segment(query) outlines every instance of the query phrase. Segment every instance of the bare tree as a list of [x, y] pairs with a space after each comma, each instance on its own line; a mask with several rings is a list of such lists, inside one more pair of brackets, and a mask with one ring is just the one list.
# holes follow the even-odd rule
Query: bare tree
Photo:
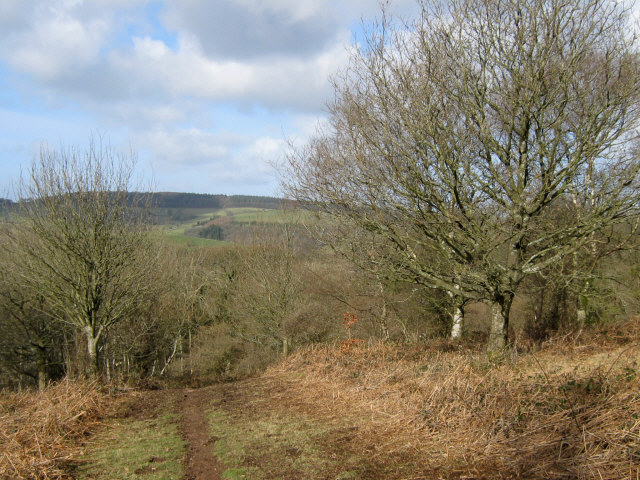
[[[454, 0], [445, 5], [438, 1], [423, 0], [421, 18], [397, 27], [385, 16], [369, 35], [367, 44], [354, 54], [350, 68], [335, 82], [336, 100], [330, 107], [330, 126], [307, 145], [289, 155], [287, 193], [353, 228], [364, 229], [385, 240], [384, 257], [399, 278], [448, 291], [462, 305], [470, 299], [490, 302], [493, 311], [488, 349], [495, 352], [505, 347], [511, 304], [524, 277], [540, 272], [586, 245], [594, 233], [638, 215], [638, 153], [636, 149], [640, 91], [640, 60], [625, 6], [612, 0]], [[554, 208], [570, 210], [564, 222], [548, 221]]]
[[[89, 362], [89, 375], [97, 376], [99, 368], [99, 342], [110, 327], [135, 312], [138, 300], [154, 287], [146, 280], [154, 262], [142, 204], [150, 196], [136, 196], [129, 192], [134, 166], [133, 158], [117, 154], [111, 148], [92, 141], [86, 150], [74, 149], [49, 150], [43, 148], [38, 159], [33, 162], [27, 180], [23, 180], [20, 190], [20, 211], [15, 223], [15, 231], [4, 245], [10, 251], [17, 280], [44, 299], [51, 319], [70, 325], [82, 331], [85, 337]], [[27, 244], [23, 238], [31, 238]]]
[[302, 330], [299, 319], [305, 312], [307, 305], [302, 276], [304, 249], [300, 241], [301, 234], [290, 222], [294, 216], [288, 212], [279, 224], [265, 224], [255, 231], [250, 241], [246, 243], [242, 255], [239, 285], [234, 294], [235, 307], [235, 323], [236, 333], [245, 340], [275, 351], [279, 350], [284, 357], [289, 354], [295, 336]]

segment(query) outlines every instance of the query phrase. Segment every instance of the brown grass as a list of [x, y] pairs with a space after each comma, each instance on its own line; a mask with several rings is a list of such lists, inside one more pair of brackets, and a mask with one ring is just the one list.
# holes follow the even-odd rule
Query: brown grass
[[64, 381], [49, 387], [44, 392], [27, 392], [4, 394], [0, 395], [0, 479], [70, 479], [68, 464], [75, 450], [76, 441], [94, 429], [104, 406], [105, 395], [99, 392], [95, 384], [78, 382]]
[[327, 418], [340, 418], [358, 426], [358, 432], [346, 448], [372, 459], [388, 462], [391, 457], [414, 466], [415, 478], [534, 478], [557, 479], [575, 478], [614, 479], [640, 477], [640, 350], [636, 336], [638, 324], [637, 320], [615, 330], [617, 335], [569, 337], [554, 340], [537, 353], [513, 354], [491, 361], [481, 351], [455, 351], [455, 345], [441, 344], [431, 349], [398, 347], [377, 343], [366, 348], [346, 350], [340, 346], [320, 346], [297, 352], [284, 363], [268, 371], [266, 377], [287, 378], [286, 408], [303, 410]]

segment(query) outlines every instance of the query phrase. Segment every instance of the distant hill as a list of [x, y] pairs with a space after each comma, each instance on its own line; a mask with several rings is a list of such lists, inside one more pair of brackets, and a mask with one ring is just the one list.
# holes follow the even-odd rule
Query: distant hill
[[[292, 201], [273, 197], [263, 196], [208, 194], [173, 192], [155, 192], [151, 193], [129, 192], [129, 202], [136, 203], [141, 202], [152, 207], [152, 215], [151, 224], [164, 224], [174, 222], [183, 222], [197, 218], [203, 209], [212, 210], [232, 209], [237, 208], [268, 210], [277, 210], [287, 206], [292, 206]], [[0, 215], [4, 216], [18, 207], [18, 203], [8, 199], [0, 198]]]
[[[284, 203], [291, 202], [290, 201], [274, 197], [262, 196], [238, 195], [221, 195], [174, 192], [156, 192], [147, 194], [151, 196], [151, 205], [156, 208], [210, 208], [214, 209], [225, 208], [239, 208], [244, 207], [248, 208], [277, 209], [282, 208]], [[13, 207], [18, 204], [9, 199], [0, 198], [0, 209]], [[131, 197], [140, 198], [140, 193], [132, 192]]]
[[190, 193], [168, 192], [152, 193], [152, 205], [157, 208], [233, 208], [246, 207], [268, 209], [277, 209], [281, 208], [285, 200], [273, 197], [261, 196], [235, 195], [234, 196]]

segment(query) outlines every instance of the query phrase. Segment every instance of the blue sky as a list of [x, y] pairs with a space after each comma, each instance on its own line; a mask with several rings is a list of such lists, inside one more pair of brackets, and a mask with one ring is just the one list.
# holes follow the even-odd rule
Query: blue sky
[[[346, 65], [354, 37], [361, 37], [360, 20], [370, 21], [379, 13], [378, 0], [0, 0], [0, 196], [12, 196], [12, 186], [44, 145], [51, 147], [86, 146], [91, 136], [103, 136], [114, 148], [137, 153], [140, 172], [160, 191], [269, 195], [278, 195], [277, 177], [271, 165], [283, 159], [289, 140], [303, 144], [325, 116], [325, 104], [333, 97], [328, 77]], [[414, 0], [397, 0], [392, 8], [403, 16], [416, 8]]]

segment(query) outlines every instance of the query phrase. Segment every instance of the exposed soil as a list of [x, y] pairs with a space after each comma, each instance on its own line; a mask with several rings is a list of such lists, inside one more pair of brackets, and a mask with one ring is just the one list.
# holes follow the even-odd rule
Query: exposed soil
[[185, 389], [182, 404], [182, 418], [181, 427], [183, 435], [188, 444], [188, 457], [185, 463], [187, 471], [182, 480], [220, 480], [223, 467], [213, 453], [213, 447], [217, 439], [209, 434], [206, 412], [211, 407], [211, 392], [207, 389]]

